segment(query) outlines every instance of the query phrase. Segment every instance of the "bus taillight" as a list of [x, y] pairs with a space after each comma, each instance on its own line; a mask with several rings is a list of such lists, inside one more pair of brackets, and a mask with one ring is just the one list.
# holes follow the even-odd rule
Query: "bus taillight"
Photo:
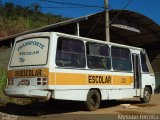
[[13, 78], [9, 78], [8, 81], [8, 85], [14, 85], [14, 79]]
[[47, 78], [37, 78], [37, 85], [47, 85]]
[[43, 78], [43, 85], [47, 85], [47, 78]]

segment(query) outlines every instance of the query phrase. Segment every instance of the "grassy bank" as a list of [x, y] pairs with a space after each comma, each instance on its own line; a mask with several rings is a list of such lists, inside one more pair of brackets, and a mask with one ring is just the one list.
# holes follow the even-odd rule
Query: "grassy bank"
[[[0, 95], [4, 92], [3, 91], [5, 88], [7, 81], [6, 71], [4, 71], [1, 67], [0, 70]], [[1, 97], [2, 96], [0, 96], [0, 97]]]
[[28, 104], [32, 102], [32, 100], [28, 98], [12, 98], [8, 97], [3, 94], [3, 90], [5, 89], [7, 82], [7, 72], [1, 68], [0, 69], [0, 106], [5, 104], [8, 103], [21, 104], [21, 105], [24, 104]]
[[0, 68], [0, 105], [5, 103], [8, 102], [8, 98], [3, 94], [3, 90], [5, 89], [7, 81], [7, 77], [6, 72], [4, 69]]

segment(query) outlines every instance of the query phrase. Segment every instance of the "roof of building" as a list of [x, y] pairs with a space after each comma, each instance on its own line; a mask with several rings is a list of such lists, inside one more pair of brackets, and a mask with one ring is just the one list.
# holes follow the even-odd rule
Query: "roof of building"
[[[110, 21], [110, 38], [112, 42], [124, 44], [141, 47], [149, 49], [154, 49], [159, 47], [160, 39], [160, 29], [159, 25], [149, 18], [143, 15], [136, 12], [125, 10], [111, 10], [109, 11]], [[65, 33], [70, 34], [77, 34], [77, 22], [79, 25], [79, 30], [80, 36], [85, 37], [96, 39], [105, 40], [105, 13], [103, 12], [102, 12], [82, 17], [61, 22], [53, 24], [47, 26], [32, 30], [17, 34], [2, 38], [0, 38], [0, 42], [5, 41], [11, 41], [15, 39], [16, 37], [30, 33], [52, 31]]]

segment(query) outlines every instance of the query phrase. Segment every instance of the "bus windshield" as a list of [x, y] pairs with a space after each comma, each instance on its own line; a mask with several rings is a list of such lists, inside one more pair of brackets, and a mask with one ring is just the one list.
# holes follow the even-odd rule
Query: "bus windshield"
[[43, 65], [47, 64], [48, 52], [49, 42], [49, 38], [43, 37], [45, 38], [36, 38], [24, 39], [16, 42], [15, 45], [11, 59], [10, 66], [11, 67], [26, 66], [30, 66]]

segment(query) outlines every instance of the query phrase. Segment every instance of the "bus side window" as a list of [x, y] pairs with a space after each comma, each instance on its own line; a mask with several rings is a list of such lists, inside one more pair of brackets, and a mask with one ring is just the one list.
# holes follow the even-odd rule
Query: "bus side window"
[[112, 63], [113, 70], [124, 71], [132, 71], [132, 70], [131, 55], [130, 50], [125, 48], [123, 48], [112, 46], [111, 49]]
[[87, 63], [89, 68], [94, 69], [105, 69], [110, 70], [111, 68], [111, 61], [109, 49], [109, 46], [101, 44], [94, 43], [88, 42], [87, 43]]
[[85, 50], [84, 43], [82, 41], [69, 39], [64, 38], [60, 38], [59, 37], [57, 46], [56, 59], [56, 65], [60, 67], [69, 67], [84, 68], [86, 66], [85, 57]]
[[149, 72], [149, 70], [147, 66], [146, 59], [146, 55], [141, 52], [140, 55], [141, 55], [141, 59], [142, 71], [145, 72]]

